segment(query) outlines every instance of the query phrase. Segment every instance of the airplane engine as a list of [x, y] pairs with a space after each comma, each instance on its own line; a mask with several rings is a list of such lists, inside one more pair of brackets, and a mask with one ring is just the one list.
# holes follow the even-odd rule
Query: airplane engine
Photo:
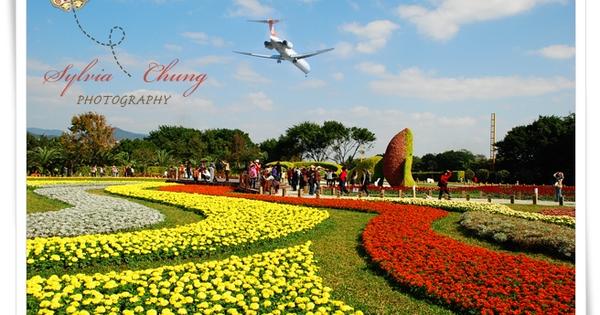
[[293, 44], [289, 41], [285, 40], [283, 40], [282, 44], [288, 48], [291, 48], [289, 49], [293, 48]]
[[273, 49], [273, 47], [270, 41], [265, 41], [264, 44], [265, 48], [269, 49]]

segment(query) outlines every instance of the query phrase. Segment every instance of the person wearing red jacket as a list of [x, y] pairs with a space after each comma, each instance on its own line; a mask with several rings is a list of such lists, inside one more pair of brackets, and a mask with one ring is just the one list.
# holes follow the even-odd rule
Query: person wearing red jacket
[[347, 175], [347, 171], [345, 166], [343, 167], [339, 177], [340, 187], [340, 192], [343, 194], [349, 194], [349, 192], [346, 187]]
[[441, 200], [444, 193], [448, 194], [448, 198], [450, 201], [451, 197], [448, 187], [448, 182], [452, 174], [451, 170], [446, 170], [440, 177], [439, 182], [438, 180], [438, 185], [440, 188], [439, 195], [439, 199]]

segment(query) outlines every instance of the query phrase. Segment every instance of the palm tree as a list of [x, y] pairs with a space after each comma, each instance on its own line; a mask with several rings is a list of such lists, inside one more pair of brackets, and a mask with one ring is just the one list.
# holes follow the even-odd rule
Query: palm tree
[[156, 162], [158, 166], [168, 166], [171, 162], [172, 158], [169, 151], [168, 151], [164, 149], [161, 149], [156, 151]]
[[35, 149], [28, 151], [29, 159], [32, 165], [38, 169], [40, 173], [45, 175], [48, 171], [53, 163], [58, 159], [62, 157], [61, 151], [56, 148], [49, 147], [43, 146], [45, 147], [36, 147]]

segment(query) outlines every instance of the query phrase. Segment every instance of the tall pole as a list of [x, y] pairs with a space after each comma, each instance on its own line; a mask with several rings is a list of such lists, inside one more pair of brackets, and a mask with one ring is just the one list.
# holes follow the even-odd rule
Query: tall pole
[[496, 117], [495, 113], [492, 113], [491, 116], [490, 137], [490, 159], [492, 168], [492, 172], [495, 168], [496, 150], [495, 146], [496, 140]]

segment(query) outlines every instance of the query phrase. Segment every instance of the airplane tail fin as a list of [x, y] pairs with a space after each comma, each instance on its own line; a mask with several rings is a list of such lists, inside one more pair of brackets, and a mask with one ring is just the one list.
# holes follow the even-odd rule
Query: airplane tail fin
[[275, 27], [273, 26], [281, 20], [277, 19], [267, 19], [265, 20], [247, 20], [250, 22], [264, 23], [269, 25], [269, 30], [271, 35], [275, 36], [276, 34]]

